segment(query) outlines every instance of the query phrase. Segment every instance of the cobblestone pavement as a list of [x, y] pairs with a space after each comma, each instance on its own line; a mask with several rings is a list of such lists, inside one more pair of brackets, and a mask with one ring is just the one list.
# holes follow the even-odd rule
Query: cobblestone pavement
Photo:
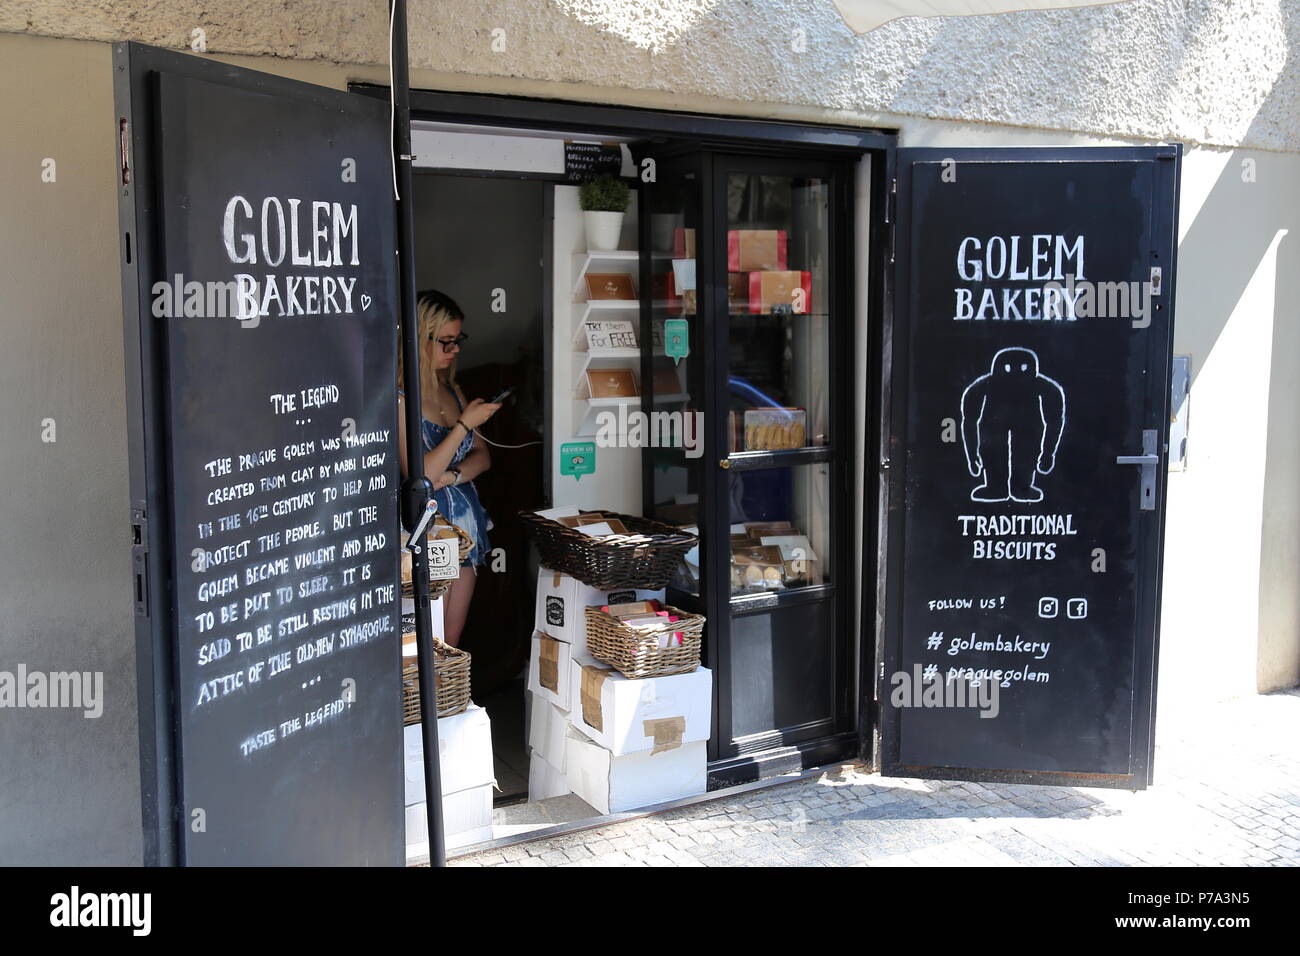
[[888, 779], [849, 764], [804, 780], [605, 827], [451, 860], [457, 866], [513, 865], [682, 866], [757, 865], [1300, 865], [1300, 690], [1223, 702], [1158, 718], [1155, 786], [1144, 792]]

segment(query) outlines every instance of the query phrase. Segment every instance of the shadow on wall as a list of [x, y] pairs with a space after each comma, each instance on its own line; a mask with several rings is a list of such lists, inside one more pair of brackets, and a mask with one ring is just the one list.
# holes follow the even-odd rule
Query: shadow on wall
[[1296, 314], [1300, 296], [1300, 236], [1294, 230], [1280, 239], [1276, 251], [1276, 276], [1267, 433], [1260, 558], [1259, 621], [1259, 649], [1256, 678], [1260, 693], [1300, 685], [1300, 500], [1300, 384], [1300, 315]]
[[[1244, 480], [1262, 468], [1262, 501], [1207, 503], [1220, 513], [1209, 514], [1197, 540], [1199, 560], [1223, 562], [1224, 573], [1234, 560], [1259, 563], [1257, 631], [1252, 635], [1237, 629], [1219, 637], [1229, 648], [1235, 640], [1252, 641], [1255, 684], [1260, 693], [1300, 684], [1300, 434], [1296, 416], [1300, 405], [1300, 334], [1295, 305], [1300, 298], [1300, 249], [1295, 154], [1238, 150], [1231, 153], [1179, 245], [1179, 311], [1176, 321], [1176, 352], [1191, 354], [1193, 379], [1189, 471], [1196, 472], [1196, 383], [1238, 306], [1250, 306], [1247, 289], [1272, 287], [1271, 316], [1245, 313], [1235, 321], [1230, 355], [1240, 367], [1216, 368], [1217, 401], [1236, 397], [1223, 393], [1225, 377], [1249, 390], [1260, 375], [1268, 375], [1266, 404], [1243, 406], [1244, 413], [1268, 416], [1262, 430], [1256, 422], [1243, 422], [1243, 442], [1238, 448], [1224, 441], [1214, 450], [1221, 470], [1239, 468], [1245, 488], [1257, 486]], [[1256, 504], [1261, 508], [1259, 554], [1229, 554], [1216, 547], [1215, 517], [1226, 521], [1245, 516], [1235, 509], [1249, 507], [1252, 522]], [[1254, 124], [1270, 125], [1273, 112], [1294, 101], [1296, 81], [1290, 75], [1297, 38], [1292, 38], [1286, 65], [1243, 140], [1258, 141], [1265, 132]], [[1244, 330], [1248, 337], [1254, 322], [1268, 322], [1272, 340], [1247, 354], [1261, 363], [1248, 367], [1237, 353]], [[1252, 457], [1249, 434], [1266, 443], [1263, 463]], [[1242, 612], [1241, 623], [1256, 620], [1253, 608]], [[1224, 597], [1207, 592], [1206, 601], [1222, 601]]]
[[[1268, 406], [1267, 443], [1260, 556], [1259, 647], [1256, 676], [1258, 690], [1266, 692], [1300, 684], [1300, 434], [1300, 317], [1297, 313], [1300, 289], [1300, 192], [1293, 169], [1289, 178], [1295, 200], [1284, 214], [1289, 232], [1281, 237], [1276, 250], [1274, 314]], [[1270, 103], [1291, 104], [1290, 116], [1295, 117], [1295, 104], [1300, 96], [1300, 78], [1295, 70], [1300, 36], [1300, 24], [1292, 17], [1286, 63], [1267, 100], [1261, 106], [1251, 130], [1273, 123], [1273, 112], [1266, 108]]]

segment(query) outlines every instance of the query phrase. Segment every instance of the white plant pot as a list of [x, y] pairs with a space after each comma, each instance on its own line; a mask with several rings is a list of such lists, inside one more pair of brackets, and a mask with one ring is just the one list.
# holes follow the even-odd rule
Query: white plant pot
[[611, 251], [618, 248], [624, 216], [624, 212], [598, 211], [583, 211], [588, 248], [592, 250]]

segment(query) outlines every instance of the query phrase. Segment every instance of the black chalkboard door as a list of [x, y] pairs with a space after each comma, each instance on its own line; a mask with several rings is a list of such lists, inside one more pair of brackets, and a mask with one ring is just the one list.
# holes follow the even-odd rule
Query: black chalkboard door
[[887, 578], [880, 692], [882, 768], [890, 775], [1142, 788], [1150, 783], [1169, 400], [1179, 147], [1073, 149], [900, 149], [897, 154], [895, 312], [891, 348], [891, 430], [887, 446]]
[[115, 50], [135, 546], [140, 723], [147, 862], [193, 865], [400, 865], [404, 860], [397, 546], [395, 218], [387, 104], [186, 56], [125, 43]]

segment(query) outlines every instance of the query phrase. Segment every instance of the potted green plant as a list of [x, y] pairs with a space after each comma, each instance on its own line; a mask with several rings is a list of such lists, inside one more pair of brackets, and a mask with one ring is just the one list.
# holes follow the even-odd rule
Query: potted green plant
[[585, 182], [580, 186], [579, 203], [584, 215], [588, 246], [592, 250], [608, 251], [617, 249], [624, 216], [630, 200], [630, 189], [626, 182], [614, 176], [605, 175]]

